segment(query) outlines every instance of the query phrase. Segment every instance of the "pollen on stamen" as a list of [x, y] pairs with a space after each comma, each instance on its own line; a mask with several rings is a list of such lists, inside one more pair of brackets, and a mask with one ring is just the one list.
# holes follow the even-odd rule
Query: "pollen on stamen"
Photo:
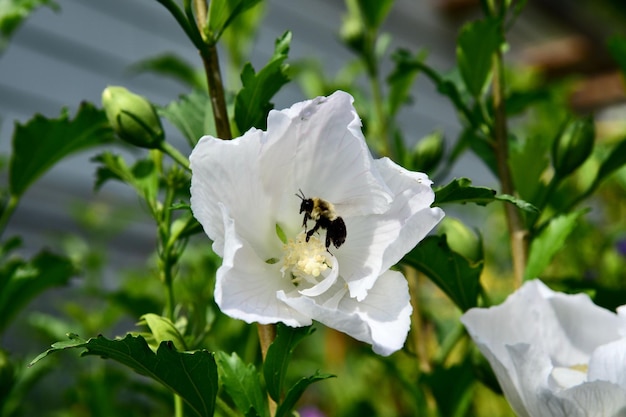
[[283, 245], [284, 254], [283, 259], [283, 267], [280, 269], [284, 276], [288, 272], [291, 274], [293, 283], [297, 285], [304, 280], [312, 284], [317, 284], [317, 278], [327, 270], [332, 267], [328, 261], [328, 253], [323, 243], [317, 237], [313, 236], [306, 243], [306, 234], [302, 232], [295, 239], [289, 239], [287, 243]]

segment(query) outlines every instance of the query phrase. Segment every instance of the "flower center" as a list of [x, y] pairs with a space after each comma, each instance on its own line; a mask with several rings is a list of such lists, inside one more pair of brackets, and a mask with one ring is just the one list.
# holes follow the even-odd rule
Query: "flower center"
[[312, 236], [307, 243], [305, 233], [301, 233], [294, 239], [289, 239], [287, 243], [283, 246], [284, 251], [282, 272], [283, 274], [290, 273], [292, 277], [292, 281], [295, 285], [299, 285], [304, 279], [312, 284], [317, 284], [319, 276], [331, 267], [327, 255], [329, 255], [321, 241], [317, 237]]
[[283, 265], [281, 269], [283, 276], [288, 276], [296, 287], [304, 287], [300, 292], [305, 295], [313, 296], [318, 295], [326, 291], [336, 281], [338, 274], [337, 262], [336, 258], [327, 251], [325, 245], [315, 236], [311, 236], [307, 243], [305, 232], [300, 232], [295, 239], [289, 239], [287, 243], [283, 245]]

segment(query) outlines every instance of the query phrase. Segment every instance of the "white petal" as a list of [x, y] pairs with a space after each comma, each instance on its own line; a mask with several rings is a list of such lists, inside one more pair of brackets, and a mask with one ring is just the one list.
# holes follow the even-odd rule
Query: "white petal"
[[551, 409], [559, 412], [563, 409], [563, 413], [558, 415], [565, 417], [577, 416], [584, 417], [622, 417], [626, 416], [626, 390], [614, 384], [604, 381], [595, 381], [593, 382], [588, 382], [561, 392], [555, 395], [560, 401], [553, 400], [553, 405], [559, 405]]
[[337, 301], [332, 296], [332, 292], [336, 295], [339, 291], [328, 291], [325, 296], [316, 298], [300, 297], [282, 298], [285, 302], [305, 315], [308, 315], [327, 326], [343, 332], [358, 340], [372, 344], [374, 352], [386, 356], [402, 348], [406, 339], [410, 326], [410, 315], [412, 310], [409, 300], [408, 286], [402, 274], [395, 271], [387, 271], [376, 283], [369, 293], [367, 298], [361, 302], [349, 297], [346, 291], [335, 308], [331, 300]]
[[445, 214], [440, 208], [429, 208], [434, 200], [434, 193], [430, 186], [431, 182], [425, 174], [407, 171], [386, 157], [375, 161], [378, 169], [394, 195], [394, 199], [388, 211], [379, 215], [361, 216], [346, 220], [346, 226], [349, 231], [349, 238], [339, 254], [342, 266], [342, 274], [349, 285], [351, 296], [361, 300], [365, 297], [381, 272], [388, 269], [395, 264], [433, 229]]
[[385, 212], [391, 200], [388, 189], [373, 166], [373, 160], [360, 130], [360, 120], [352, 105], [352, 96], [340, 91], [328, 97], [321, 97], [295, 105], [290, 109], [270, 112], [268, 119], [267, 141], [264, 145], [260, 157], [261, 176], [265, 189], [278, 189], [282, 191], [284, 200], [278, 202], [277, 210], [285, 210], [289, 213], [298, 213], [300, 202], [294, 195], [300, 188], [307, 197], [320, 197], [340, 207], [345, 206], [339, 213], [341, 217], [351, 214], [352, 208], [362, 214]]
[[602, 380], [614, 383], [626, 389], [626, 339], [623, 338], [599, 347], [593, 353], [589, 362], [588, 371], [588, 381]]
[[214, 241], [213, 248], [218, 255], [222, 256], [224, 251], [224, 233], [222, 215], [218, 204], [220, 203], [227, 207], [232, 218], [237, 219], [237, 229], [239, 234], [250, 243], [262, 258], [270, 258], [281, 246], [281, 241], [276, 237], [272, 202], [273, 194], [262, 189], [259, 177], [252, 174], [258, 171], [258, 156], [263, 141], [264, 133], [258, 130], [251, 130], [242, 137], [231, 141], [226, 141], [207, 136], [202, 138], [194, 149], [190, 157], [192, 173], [191, 186], [191, 207], [194, 215], [202, 225], [208, 236]]
[[222, 205], [224, 217], [225, 240], [223, 261], [222, 266], [218, 269], [216, 278], [215, 297], [216, 302], [222, 311], [231, 317], [243, 320], [249, 323], [256, 322], [263, 324], [282, 322], [293, 327], [305, 326], [312, 323], [310, 318], [301, 314], [278, 299], [276, 294], [280, 291], [291, 290], [292, 286], [289, 280], [281, 276], [279, 264], [271, 265], [260, 259], [247, 242], [238, 235], [235, 222], [229, 217], [226, 209]]
[[330, 273], [321, 281], [316, 285], [304, 290], [299, 290], [299, 293], [305, 296], [312, 297], [319, 296], [327, 291], [336, 283], [338, 278], [339, 268], [337, 260], [332, 254], [331, 256], [332, 268]]

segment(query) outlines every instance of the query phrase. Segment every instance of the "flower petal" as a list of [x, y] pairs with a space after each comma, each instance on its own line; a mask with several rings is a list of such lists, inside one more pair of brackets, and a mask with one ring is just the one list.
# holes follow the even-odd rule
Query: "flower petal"
[[192, 174], [191, 185], [191, 207], [194, 215], [202, 225], [209, 238], [213, 240], [213, 249], [219, 256], [223, 256], [224, 248], [224, 233], [222, 215], [218, 203], [227, 207], [232, 218], [237, 219], [237, 229], [239, 234], [252, 245], [262, 258], [267, 259], [281, 247], [281, 243], [276, 236], [272, 202], [273, 194], [265, 192], [257, 175], [250, 175], [249, 172], [258, 172], [258, 157], [264, 138], [264, 132], [257, 130], [251, 130], [242, 137], [231, 141], [226, 141], [207, 136], [201, 138], [190, 157]]
[[373, 159], [362, 135], [360, 120], [352, 105], [353, 99], [349, 94], [339, 91], [328, 97], [321, 97], [294, 105], [290, 109], [270, 112], [268, 119], [267, 140], [260, 156], [260, 176], [266, 190], [277, 189], [282, 191], [283, 199], [277, 203], [277, 210], [286, 210], [288, 217], [298, 213], [300, 202], [294, 195], [300, 188], [307, 197], [320, 197], [336, 205], [340, 216], [350, 215], [354, 211], [361, 214], [380, 213], [386, 210], [392, 198], [388, 189], [373, 166]]
[[393, 202], [385, 213], [377, 215], [362, 216], [346, 219], [346, 226], [351, 232], [350, 238], [338, 255], [342, 265], [342, 275], [348, 283], [351, 296], [360, 300], [364, 299], [380, 273], [394, 265], [410, 250], [429, 233], [445, 215], [440, 208], [431, 208], [430, 206], [434, 200], [434, 192], [430, 186], [431, 182], [425, 174], [407, 171], [386, 157], [375, 161], [376, 166], [394, 195]]
[[601, 380], [611, 382], [620, 386], [626, 390], [626, 337], [599, 347], [595, 350], [590, 359], [588, 369], [588, 381]]
[[386, 356], [402, 348], [406, 339], [410, 325], [410, 316], [412, 309], [409, 300], [408, 286], [403, 275], [396, 271], [387, 271], [379, 279], [363, 301], [359, 302], [347, 295], [344, 288], [344, 295], [336, 304], [337, 299], [336, 295], [341, 293], [341, 289], [334, 291], [329, 291], [322, 296], [314, 298], [304, 297], [291, 297], [285, 294], [279, 298], [303, 314], [311, 317], [327, 326], [343, 332], [358, 340], [372, 344], [374, 352]]
[[263, 324], [282, 322], [293, 327], [305, 326], [312, 323], [310, 318], [301, 314], [278, 299], [276, 294], [280, 291], [291, 290], [292, 286], [288, 279], [282, 277], [279, 265], [272, 265], [259, 258], [248, 243], [238, 235], [235, 223], [224, 206], [220, 204], [223, 213], [225, 236], [224, 253], [222, 266], [218, 269], [216, 278], [215, 297], [216, 302], [222, 311], [231, 317], [243, 320], [249, 323], [256, 322]]

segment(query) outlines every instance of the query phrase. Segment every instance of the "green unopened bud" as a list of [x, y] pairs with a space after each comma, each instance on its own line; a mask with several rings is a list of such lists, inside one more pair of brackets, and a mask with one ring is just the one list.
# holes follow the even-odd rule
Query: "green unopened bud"
[[115, 86], [110, 86], [103, 91], [102, 98], [102, 102], [108, 121], [118, 136], [125, 141], [139, 147], [151, 149], [159, 148], [164, 138], [164, 134], [160, 119], [158, 116], [154, 107], [148, 100], [143, 97], [133, 93], [123, 87]]
[[416, 170], [428, 173], [435, 169], [441, 160], [444, 152], [444, 141], [443, 134], [439, 131], [435, 131], [430, 134], [419, 141], [416, 145], [413, 151], [413, 165]]
[[452, 217], [446, 216], [441, 222], [438, 228], [439, 233], [446, 235], [448, 245], [453, 251], [458, 253], [473, 262], [477, 262], [483, 259], [483, 254], [482, 243], [478, 236], [464, 224], [459, 220]]
[[552, 149], [552, 159], [556, 175], [562, 178], [567, 176], [579, 167], [589, 156], [593, 148], [595, 133], [593, 118], [589, 117], [588, 118], [571, 120], [566, 123], [555, 140]]
[[344, 17], [342, 25], [340, 29], [340, 37], [345, 44], [353, 50], [361, 53], [364, 52], [365, 38], [365, 29], [361, 17], [358, 2], [353, 0], [348, 0], [346, 4], [348, 11], [347, 15]]

